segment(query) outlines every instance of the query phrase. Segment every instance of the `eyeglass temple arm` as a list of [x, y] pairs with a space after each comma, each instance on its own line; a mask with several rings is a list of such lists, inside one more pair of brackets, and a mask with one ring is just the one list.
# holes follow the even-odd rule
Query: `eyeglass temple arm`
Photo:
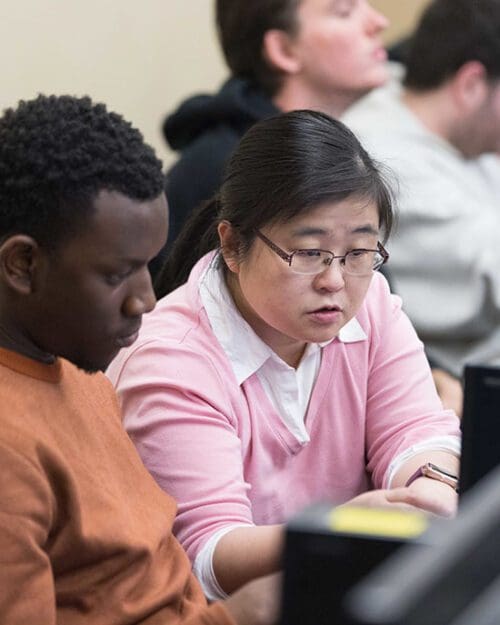
[[284, 260], [291, 264], [291, 259], [292, 261], [293, 254], [288, 254], [269, 239], [262, 233], [258, 230], [255, 230], [256, 234], [264, 243]]
[[385, 263], [387, 262], [389, 258], [389, 254], [382, 244], [383, 243], [378, 242], [377, 244], [377, 248], [383, 259], [383, 263]]

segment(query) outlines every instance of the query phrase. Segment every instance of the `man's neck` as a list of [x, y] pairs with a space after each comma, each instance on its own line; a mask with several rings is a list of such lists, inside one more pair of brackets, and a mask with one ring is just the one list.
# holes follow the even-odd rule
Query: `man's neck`
[[273, 102], [277, 108], [284, 112], [295, 110], [308, 109], [322, 112], [329, 115], [334, 118], [338, 118], [360, 97], [360, 93], [337, 92], [319, 93], [297, 82], [291, 80], [286, 82], [273, 98]]
[[421, 92], [408, 89], [403, 89], [401, 96], [401, 101], [429, 131], [447, 141], [451, 143], [451, 138], [453, 135], [453, 128], [456, 121], [456, 113], [453, 106], [444, 89], [438, 89], [430, 91]]
[[43, 363], [50, 364], [55, 361], [55, 356], [41, 350], [34, 344], [21, 332], [17, 328], [13, 327], [7, 323], [0, 321], [0, 347], [11, 351]]

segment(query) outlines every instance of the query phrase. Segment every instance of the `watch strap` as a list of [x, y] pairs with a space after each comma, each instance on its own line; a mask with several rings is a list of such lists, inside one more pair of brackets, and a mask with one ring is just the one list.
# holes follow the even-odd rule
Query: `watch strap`
[[454, 490], [458, 490], [459, 482], [458, 476], [451, 473], [447, 470], [440, 467], [430, 462], [428, 462], [417, 469], [408, 479], [405, 485], [406, 487], [413, 483], [417, 479], [421, 477], [425, 477], [439, 481], [451, 486]]

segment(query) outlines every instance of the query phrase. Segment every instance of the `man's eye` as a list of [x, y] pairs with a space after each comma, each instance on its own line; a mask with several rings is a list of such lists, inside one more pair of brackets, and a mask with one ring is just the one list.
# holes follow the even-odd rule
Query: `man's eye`
[[128, 271], [122, 272], [110, 273], [105, 276], [106, 282], [111, 286], [117, 286], [122, 282], [130, 275], [131, 271], [127, 270]]
[[354, 8], [354, 0], [333, 0], [333, 11], [335, 15], [339, 17], [346, 18], [350, 16]]

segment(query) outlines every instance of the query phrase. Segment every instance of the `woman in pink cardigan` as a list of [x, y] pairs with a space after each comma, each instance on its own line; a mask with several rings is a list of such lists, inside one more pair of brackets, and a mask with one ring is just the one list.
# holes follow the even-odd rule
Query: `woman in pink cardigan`
[[[253, 578], [278, 569], [285, 520], [305, 506], [320, 499], [340, 503], [351, 500], [368, 505], [415, 506], [447, 517], [455, 512], [456, 498], [453, 476], [458, 469], [459, 427], [457, 416], [441, 407], [420, 341], [378, 269], [389, 257], [384, 247], [393, 219], [390, 193], [379, 171], [355, 137], [343, 124], [317, 112], [296, 111], [258, 123], [246, 134], [228, 166], [224, 183], [216, 199], [218, 219], [208, 220], [214, 205], [202, 207], [186, 227], [158, 280], [159, 295], [166, 295], [145, 319], [137, 343], [120, 353], [108, 372], [121, 397], [126, 426], [144, 462], [161, 487], [175, 497], [179, 505], [175, 529], [209, 598], [221, 597]], [[422, 474], [428, 461], [438, 466], [432, 478]]]

